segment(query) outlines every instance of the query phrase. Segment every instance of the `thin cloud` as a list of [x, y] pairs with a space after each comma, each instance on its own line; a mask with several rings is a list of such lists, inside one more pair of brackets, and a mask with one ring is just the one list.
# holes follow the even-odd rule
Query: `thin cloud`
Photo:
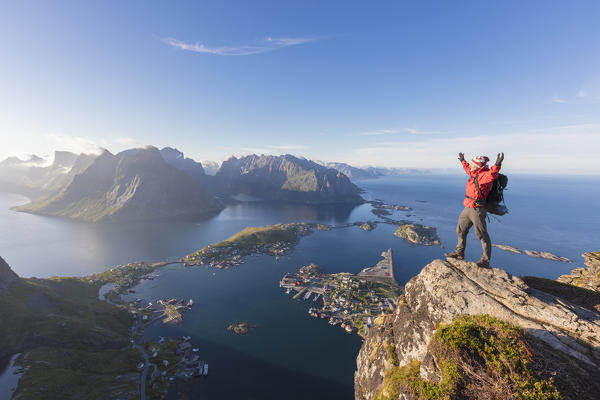
[[404, 127], [396, 129], [387, 129], [373, 130], [357, 133], [352, 136], [376, 136], [389, 135], [405, 133], [411, 134], [415, 135], [424, 133], [424, 132], [413, 128]]
[[553, 95], [553, 101], [556, 103], [566, 104], [567, 102], [567, 100], [562, 98], [555, 92]]
[[199, 42], [195, 42], [191, 43], [182, 41], [174, 38], [168, 37], [160, 40], [172, 47], [188, 51], [226, 56], [238, 56], [259, 54], [273, 51], [293, 46], [309, 43], [321, 39], [314, 37], [266, 37], [252, 44], [235, 46], [209, 47]]
[[579, 124], [560, 126], [543, 129], [507, 132], [488, 136], [434, 137], [424, 137], [420, 140], [409, 142], [380, 142], [366, 147], [354, 149], [347, 161], [356, 165], [377, 165], [391, 167], [432, 168], [455, 168], [457, 152], [465, 152], [469, 157], [478, 154], [486, 154], [493, 160], [498, 152], [504, 152], [506, 156], [505, 167], [511, 171], [558, 173], [574, 173], [597, 174], [597, 156], [595, 151], [600, 145], [600, 124]]
[[580, 88], [574, 96], [566, 97], [561, 97], [555, 92], [552, 99], [555, 103], [564, 104], [596, 104], [600, 102], [600, 97], [592, 95]]
[[445, 131], [426, 131], [419, 129], [407, 127], [402, 127], [394, 129], [387, 129], [373, 130], [351, 134], [351, 136], [377, 136], [396, 135], [400, 134], [419, 135], [428, 135], [445, 134], [451, 132]]

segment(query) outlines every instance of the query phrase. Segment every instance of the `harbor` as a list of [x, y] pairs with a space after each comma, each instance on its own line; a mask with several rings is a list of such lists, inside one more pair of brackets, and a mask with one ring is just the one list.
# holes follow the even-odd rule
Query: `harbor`
[[330, 326], [338, 325], [348, 333], [356, 333], [361, 336], [366, 335], [374, 320], [379, 315], [389, 313], [395, 309], [398, 297], [402, 291], [400, 287], [394, 280], [392, 255], [391, 248], [381, 253], [382, 259], [375, 266], [363, 269], [357, 276], [349, 273], [323, 274], [319, 272], [319, 265], [313, 264], [301, 267], [297, 273], [287, 273], [280, 282], [280, 286], [289, 294], [295, 292], [293, 299], [313, 302], [318, 304], [308, 309], [309, 316], [316, 318], [328, 319]]

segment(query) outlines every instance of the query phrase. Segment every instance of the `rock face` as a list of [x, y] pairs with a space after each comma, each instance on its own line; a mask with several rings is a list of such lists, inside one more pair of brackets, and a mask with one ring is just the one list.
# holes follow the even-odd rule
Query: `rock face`
[[170, 147], [166, 147], [160, 150], [161, 155], [167, 164], [171, 165], [181, 171], [186, 173], [203, 184], [206, 180], [206, 174], [201, 163], [197, 162], [190, 158], [186, 158], [182, 152], [176, 149]]
[[590, 252], [582, 254], [585, 260], [586, 268], [576, 268], [568, 275], [563, 275], [556, 279], [560, 282], [566, 283], [592, 290], [600, 292], [600, 252]]
[[0, 258], [0, 293], [5, 290], [9, 287], [14, 283], [20, 280], [18, 276], [10, 267], [4, 260], [1, 256]]
[[[524, 328], [527, 333], [538, 339], [554, 351], [560, 351], [568, 358], [594, 369], [600, 368], [600, 313], [527, 285], [523, 280], [498, 269], [480, 269], [473, 263], [455, 260], [450, 261], [434, 260], [406, 284], [404, 296], [400, 298], [398, 306], [394, 313], [377, 319], [367, 335], [357, 359], [357, 370], [355, 374], [355, 399], [371, 399], [382, 386], [385, 374], [395, 365], [404, 366], [416, 360], [421, 362], [420, 373], [423, 379], [436, 381], [435, 363], [428, 351], [428, 345], [439, 322], [450, 322], [459, 315], [487, 314]], [[411, 395], [401, 393], [399, 398], [410, 399]]]
[[147, 148], [133, 149], [114, 155], [107, 151], [92, 160], [77, 160], [68, 179], [58, 189], [34, 202], [15, 208], [21, 211], [72, 218], [88, 221], [131, 221], [199, 218], [219, 211], [223, 207], [200, 183], [189, 175], [166, 163], [158, 150], [152, 146]]
[[359, 189], [351, 182], [347, 176], [333, 169], [327, 168], [312, 161], [295, 157], [291, 155], [275, 156], [263, 156], [252, 155], [237, 159], [233, 157], [224, 162], [216, 175], [217, 180], [220, 190], [230, 194], [245, 194], [255, 196], [265, 200], [278, 200], [309, 203], [347, 203], [358, 204], [364, 201], [359, 193]]

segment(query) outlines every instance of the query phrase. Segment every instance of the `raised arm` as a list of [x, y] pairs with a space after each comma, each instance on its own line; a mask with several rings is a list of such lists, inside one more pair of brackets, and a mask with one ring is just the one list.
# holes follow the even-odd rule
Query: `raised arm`
[[471, 174], [469, 163], [464, 160], [464, 153], [460, 152], [462, 153], [459, 153], [458, 158], [462, 165], [466, 173], [470, 176]]

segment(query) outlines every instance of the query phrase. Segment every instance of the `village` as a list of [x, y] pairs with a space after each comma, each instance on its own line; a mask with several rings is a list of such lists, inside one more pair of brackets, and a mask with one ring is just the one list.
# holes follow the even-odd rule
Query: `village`
[[382, 253], [383, 259], [376, 266], [363, 269], [357, 276], [350, 273], [323, 274], [319, 272], [319, 267], [315, 264], [304, 266], [295, 274], [288, 273], [282, 278], [280, 285], [289, 295], [295, 290], [294, 299], [311, 300], [321, 306], [310, 307], [308, 312], [311, 317], [328, 319], [330, 325], [338, 325], [348, 333], [356, 333], [364, 338], [377, 316], [391, 312], [395, 309], [398, 297], [401, 293], [401, 287], [394, 281], [392, 264], [391, 249]]
[[134, 324], [131, 329], [131, 343], [140, 353], [143, 359], [137, 364], [137, 368], [142, 374], [142, 380], [147, 386], [149, 393], [164, 393], [168, 387], [169, 383], [177, 379], [188, 380], [195, 377], [208, 376], [208, 363], [200, 358], [199, 349], [193, 347], [190, 336], [184, 336], [179, 339], [166, 339], [160, 335], [156, 341], [143, 342], [142, 346], [138, 344], [141, 338], [143, 328], [156, 321], [162, 319], [162, 323], [173, 325], [183, 323], [183, 313], [192, 308], [194, 303], [192, 299], [187, 300], [170, 298], [157, 300], [155, 304], [151, 302], [144, 304], [140, 298], [126, 304], [127, 309], [134, 319]]

